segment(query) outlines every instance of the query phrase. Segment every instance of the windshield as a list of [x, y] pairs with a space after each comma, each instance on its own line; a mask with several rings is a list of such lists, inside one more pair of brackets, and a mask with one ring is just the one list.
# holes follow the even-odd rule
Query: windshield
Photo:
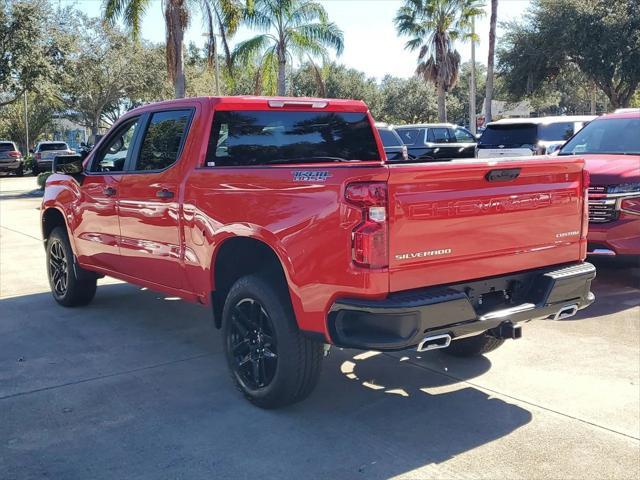
[[64, 143], [49, 143], [45, 144], [41, 144], [39, 148], [39, 151], [50, 151], [67, 150], [68, 146]]
[[362, 161], [381, 160], [372, 128], [367, 113], [333, 112], [281, 111], [216, 111], [214, 118], [207, 156], [207, 166], [243, 166], [291, 163], [315, 163], [339, 161]]
[[498, 124], [486, 126], [487, 127], [478, 141], [478, 145], [491, 146], [497, 146], [501, 145], [508, 146], [533, 145], [537, 144], [537, 125], [533, 124]]
[[394, 131], [380, 128], [382, 129], [378, 129], [382, 142], [385, 147], [398, 146], [404, 145], [403, 144], [398, 135]]
[[581, 130], [569, 141], [562, 148], [559, 155], [583, 154], [627, 154], [640, 155], [640, 118], [612, 118], [593, 121]]

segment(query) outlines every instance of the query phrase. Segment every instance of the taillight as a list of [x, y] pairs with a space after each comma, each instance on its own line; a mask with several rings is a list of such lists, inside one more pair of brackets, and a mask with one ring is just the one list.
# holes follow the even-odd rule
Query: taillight
[[627, 213], [635, 214], [640, 215], [640, 197], [635, 198], [628, 198], [622, 199], [620, 206], [621, 210]]
[[14, 158], [19, 158], [21, 157], [21, 153], [18, 151], [9, 151], [8, 154], [9, 157]]
[[35, 154], [35, 156], [36, 160], [40, 160], [41, 159], [41, 155], [43, 155], [39, 152]]
[[588, 191], [590, 184], [590, 174], [588, 170], [584, 169], [582, 171], [583, 204], [582, 209], [581, 239], [587, 239], [589, 220], [589, 198]]
[[388, 264], [388, 235], [387, 212], [387, 185], [383, 182], [359, 182], [347, 185], [345, 192], [345, 199], [351, 204], [358, 207], [362, 210], [363, 221], [352, 231], [352, 260], [357, 265], [370, 268], [386, 268]]

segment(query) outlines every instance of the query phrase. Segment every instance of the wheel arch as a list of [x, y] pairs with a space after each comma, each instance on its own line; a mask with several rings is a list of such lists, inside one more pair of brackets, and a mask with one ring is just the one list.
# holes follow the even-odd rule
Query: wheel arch
[[273, 247], [263, 239], [252, 236], [244, 236], [236, 235], [225, 238], [218, 246], [214, 252], [211, 264], [212, 286], [212, 302], [215, 324], [217, 328], [221, 328], [222, 314], [225, 298], [234, 282], [243, 276], [258, 273], [263, 273], [271, 277], [286, 290], [289, 300], [291, 301], [291, 293], [289, 289], [289, 280], [284, 262]]

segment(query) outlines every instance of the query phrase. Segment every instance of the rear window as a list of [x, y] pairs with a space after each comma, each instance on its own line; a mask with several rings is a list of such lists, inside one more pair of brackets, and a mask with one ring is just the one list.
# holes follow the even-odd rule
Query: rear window
[[533, 145], [537, 144], [537, 125], [533, 124], [506, 124], [502, 125], [488, 125], [479, 140], [477, 145], [490, 146], [497, 146], [501, 145], [508, 146]]
[[379, 129], [378, 131], [380, 135], [382, 142], [385, 147], [402, 146], [403, 144], [399, 137], [394, 131], [385, 129]]
[[539, 126], [539, 140], [552, 141], [567, 140], [574, 134], [574, 122], [564, 122], [560, 123], [543, 124]]
[[46, 144], [41, 144], [39, 148], [39, 151], [50, 151], [67, 150], [68, 148], [67, 144], [65, 143], [48, 143]]
[[274, 164], [326, 162], [335, 161], [362, 161], [381, 160], [372, 128], [366, 113], [320, 112], [274, 111], [217, 111], [214, 116], [207, 156], [207, 166], [249, 166]]
[[0, 151], [13, 151], [14, 149], [14, 145], [10, 142], [0, 142]]
[[625, 154], [640, 155], [640, 118], [612, 118], [593, 121], [580, 130], [570, 141], [565, 144], [559, 154], [563, 155], [578, 154]]
[[400, 137], [403, 143], [407, 145], [413, 145], [417, 143], [422, 143], [418, 141], [422, 130], [420, 129], [397, 129], [396, 131]]

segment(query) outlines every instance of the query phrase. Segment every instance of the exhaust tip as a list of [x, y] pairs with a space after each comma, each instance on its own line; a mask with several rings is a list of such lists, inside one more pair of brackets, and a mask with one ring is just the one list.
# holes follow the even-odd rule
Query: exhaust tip
[[577, 303], [572, 305], [564, 306], [555, 314], [554, 319], [555, 321], [560, 320], [568, 318], [574, 316], [578, 311], [578, 307]]
[[418, 344], [417, 351], [422, 352], [439, 349], [445, 348], [449, 346], [451, 342], [451, 335], [447, 334], [426, 337]]

